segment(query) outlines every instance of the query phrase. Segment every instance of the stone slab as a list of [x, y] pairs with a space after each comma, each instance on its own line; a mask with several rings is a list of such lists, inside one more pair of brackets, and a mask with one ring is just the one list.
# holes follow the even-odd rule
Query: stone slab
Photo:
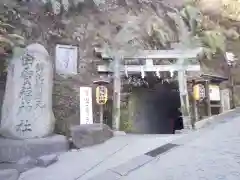
[[19, 173], [22, 173], [27, 171], [36, 167], [47, 167], [58, 161], [58, 156], [55, 154], [51, 154], [49, 155], [45, 155], [40, 157], [36, 159], [34, 159], [30, 157], [25, 157], [21, 159], [16, 163], [0, 163], [0, 170], [12, 169], [16, 169]]
[[120, 176], [125, 176], [132, 171], [137, 169], [143, 166], [147, 163], [154, 159], [154, 158], [147, 155], [140, 155], [142, 156], [138, 156], [129, 161], [129, 162], [122, 164], [121, 165], [111, 169], [111, 171], [115, 172], [116, 173], [122, 175]]
[[37, 159], [37, 165], [41, 167], [47, 167], [52, 164], [58, 161], [58, 156], [55, 154], [52, 154], [48, 155], [42, 156]]
[[70, 128], [72, 139], [73, 144], [78, 148], [82, 148], [84, 147], [91, 146], [102, 143], [109, 139], [113, 137], [113, 133], [112, 131], [107, 125], [103, 124], [87, 124], [85, 125], [73, 126]]
[[113, 132], [114, 136], [125, 136], [126, 134], [126, 132], [122, 131], [115, 131]]
[[61, 135], [55, 135], [44, 138], [32, 139], [21, 140], [17, 140], [2, 138], [0, 138], [0, 162], [7, 162], [12, 163], [16, 162], [25, 157], [28, 156], [35, 158], [45, 155], [63, 152], [65, 152], [69, 150], [69, 143], [66, 137]]
[[36, 160], [31, 158], [32, 157], [25, 157], [21, 159], [16, 163], [0, 163], [0, 168], [1, 170], [8, 169], [15, 169], [20, 173], [22, 173], [26, 171], [35, 167], [36, 167], [36, 162], [37, 162]]
[[122, 177], [120, 175], [109, 170], [106, 171], [94, 177], [89, 179], [90, 180], [118, 180]]
[[6, 170], [0, 170], [0, 180], [18, 180], [19, 176], [19, 172], [17, 170], [13, 169], [10, 169]]
[[34, 164], [30, 164], [28, 163], [24, 164], [10, 163], [0, 163], [0, 171], [3, 170], [11, 169], [15, 169], [20, 173], [26, 172], [27, 171], [33, 168], [38, 167]]

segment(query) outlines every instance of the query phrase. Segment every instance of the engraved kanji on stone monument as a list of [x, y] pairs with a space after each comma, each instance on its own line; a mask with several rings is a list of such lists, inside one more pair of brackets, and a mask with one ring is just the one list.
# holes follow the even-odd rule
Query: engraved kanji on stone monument
[[49, 55], [46, 49], [42, 45], [38, 44], [30, 44], [25, 50], [22, 56], [18, 58], [12, 60], [9, 65], [9, 69], [7, 78], [6, 89], [2, 109], [1, 130], [1, 134], [6, 137], [22, 139], [43, 137], [48, 135], [53, 132], [54, 124], [54, 120], [52, 112], [52, 86], [53, 70]]

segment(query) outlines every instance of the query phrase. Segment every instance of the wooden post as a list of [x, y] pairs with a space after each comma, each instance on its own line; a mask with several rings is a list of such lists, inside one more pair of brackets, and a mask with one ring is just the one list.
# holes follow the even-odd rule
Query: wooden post
[[206, 97], [207, 113], [208, 116], [211, 116], [211, 104], [210, 100], [209, 85], [209, 81], [207, 81], [209, 80], [205, 81], [205, 85]]
[[114, 83], [113, 92], [113, 117], [112, 126], [113, 130], [117, 130], [118, 131], [120, 127], [120, 112], [121, 98], [120, 100], [121, 94], [121, 76], [120, 72], [121, 60], [123, 59], [116, 57], [114, 57], [114, 63], [113, 61], [114, 67]]
[[232, 73], [232, 66], [229, 66], [229, 78], [230, 84], [232, 95], [232, 108], [235, 108], [236, 107], [234, 95], [235, 95], [234, 90], [234, 83], [235, 85], [234, 80]]
[[183, 116], [183, 120], [184, 126], [186, 129], [189, 129], [191, 125], [190, 120], [191, 122], [189, 114], [189, 99], [187, 89], [187, 82], [186, 77], [185, 70], [180, 70], [182, 71], [178, 71], [178, 78], [179, 88], [181, 104], [181, 108]]
[[[194, 97], [192, 93], [192, 99], [191, 97], [192, 101], [192, 106], [191, 110], [192, 108], [191, 121], [193, 129], [195, 129], [195, 124], [198, 120], [199, 119], [198, 112], [198, 102]], [[196, 84], [196, 82], [194, 81], [192, 81], [192, 89]]]
[[103, 105], [101, 105], [103, 104], [99, 105], [100, 111], [100, 124], [103, 125], [104, 124], [103, 119], [104, 121], [103, 116], [104, 114]]

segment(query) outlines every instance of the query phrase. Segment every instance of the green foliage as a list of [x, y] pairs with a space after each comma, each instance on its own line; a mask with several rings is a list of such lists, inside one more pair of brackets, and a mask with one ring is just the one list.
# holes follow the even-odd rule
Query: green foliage
[[223, 52], [225, 51], [225, 41], [226, 39], [222, 32], [217, 30], [211, 30], [213, 31], [207, 30], [209, 31], [203, 31], [202, 34], [202, 42], [207, 46], [215, 53], [219, 50]]
[[127, 114], [129, 114], [127, 109], [123, 109], [122, 111], [121, 109], [120, 124], [120, 130], [124, 131], [125, 132], [132, 132], [133, 125], [132, 124], [131, 120], [129, 120], [129, 115]]
[[222, 16], [235, 21], [240, 21], [240, 1], [238, 0], [220, 0], [221, 7], [220, 11], [221, 9], [221, 14]]
[[202, 14], [198, 8], [197, 10], [197, 8], [190, 5], [186, 5], [185, 8], [183, 8], [180, 12], [180, 14], [182, 17], [187, 23], [187, 25], [188, 25], [190, 29], [194, 36], [195, 34], [196, 36], [197, 30], [201, 28], [201, 22], [203, 17]]
[[19, 18], [19, 15], [14, 9], [5, 7], [7, 8], [2, 12], [0, 12], [0, 53], [1, 59], [0, 59], [1, 66], [0, 73], [6, 72], [7, 67], [8, 63], [7, 59], [12, 56], [12, 52], [14, 52], [15, 47], [22, 46], [26, 45], [25, 44], [25, 40], [24, 37], [14, 33], [15, 28], [16, 29], [11, 23], [12, 20], [15, 19]]
[[[204, 52], [207, 58], [211, 59], [212, 55], [218, 52], [225, 52], [225, 43], [226, 39], [222, 29], [218, 26], [216, 26], [212, 29], [206, 29], [203, 25], [204, 16], [198, 8], [188, 4], [179, 11], [171, 12], [167, 12], [167, 16], [174, 21], [175, 25], [176, 33], [169, 25], [164, 18], [156, 17], [155, 16], [154, 21], [149, 21], [148, 26], [148, 38], [158, 43], [154, 43], [166, 47], [169, 43], [176, 42], [176, 39], [172, 38], [174, 33], [178, 38], [178, 42], [187, 48], [197, 47], [204, 46]], [[237, 36], [235, 32], [235, 37]]]
[[181, 14], [184, 19], [189, 27], [192, 35], [193, 37], [190, 37], [190, 39], [194, 37], [197, 39], [204, 48], [204, 52], [207, 58], [207, 59], [211, 59], [213, 54], [217, 53], [218, 52], [224, 52], [225, 50], [226, 43], [226, 39], [225, 35], [220, 27], [221, 26], [216, 26], [215, 29], [210, 30], [205, 28], [203, 25], [203, 21], [204, 17], [200, 11], [200, 10], [195, 7], [188, 5], [186, 7], [181, 10]]
[[[169, 48], [171, 43], [179, 42], [190, 48], [204, 45], [206, 49], [206, 53], [215, 53], [218, 51], [224, 51], [225, 47], [225, 35], [231, 35], [236, 38], [240, 37], [235, 33], [223, 30], [218, 28], [209, 30], [203, 26], [203, 22], [204, 16], [198, 8], [194, 6], [195, 2], [191, 0], [179, 11], [173, 8], [167, 12], [163, 11], [164, 15], [160, 16], [153, 12], [149, 14], [149, 9], [143, 9], [142, 13], [140, 14], [131, 13], [131, 9], [127, 15], [125, 11], [119, 13], [123, 13], [113, 18], [109, 14], [109, 22], [112, 23], [115, 19], [120, 19], [119, 22], [113, 23], [116, 27], [121, 27], [117, 34], [112, 34], [111, 30], [106, 30], [110, 32], [106, 32], [100, 31], [96, 33], [98, 38], [102, 39], [108, 48], [115, 49], [118, 53], [119, 49], [135, 52], [139, 49], [154, 49]], [[12, 47], [24, 44], [24, 38], [13, 33], [14, 28], [9, 22], [7, 16], [0, 17], [0, 46], [7, 46]], [[68, 0], [44, 0], [45, 4], [50, 3], [54, 12], [61, 11], [67, 11], [72, 6], [77, 6], [81, 0], [70, 1]], [[173, 20], [174, 24], [170, 24], [169, 20]], [[97, 4], [101, 1], [93, 1]], [[123, 16], [124, 18], [118, 18]]]
[[174, 30], [170, 28], [165, 19], [159, 17], [154, 15], [154, 16], [149, 17], [146, 21], [143, 26], [145, 29], [146, 35], [150, 45], [153, 49], [157, 49], [162, 46], [163, 47], [167, 47], [169, 43], [170, 42], [175, 40], [176, 39]]
[[138, 101], [137, 103], [139, 96], [138, 98], [138, 93], [134, 92], [132, 92], [129, 96], [127, 102], [123, 103], [122, 101], [121, 108], [120, 129], [126, 132], [133, 132], [134, 130], [133, 123], [133, 119], [136, 118], [136, 108], [138, 104]]

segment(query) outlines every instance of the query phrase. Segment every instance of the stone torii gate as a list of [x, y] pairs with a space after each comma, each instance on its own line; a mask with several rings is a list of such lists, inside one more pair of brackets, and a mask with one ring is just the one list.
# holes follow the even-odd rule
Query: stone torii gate
[[[184, 49], [162, 50], [144, 50], [139, 53], [135, 55], [129, 55], [126, 53], [120, 58], [112, 57], [107, 54], [104, 50], [95, 48], [95, 53], [105, 60], [113, 60], [107, 64], [98, 66], [98, 73], [105, 73], [110, 72], [114, 73], [114, 94], [113, 98], [114, 102], [114, 108], [113, 112], [115, 113], [113, 116], [113, 129], [119, 130], [120, 122], [120, 111], [121, 77], [123, 75], [130, 74], [134, 74], [141, 73], [143, 78], [146, 72], [155, 72], [157, 73], [165, 71], [173, 72], [176, 71], [178, 72], [178, 80], [181, 103], [182, 114], [183, 112], [184, 126], [186, 128], [191, 128], [191, 120], [189, 110], [189, 99], [187, 89], [187, 84], [186, 71], [199, 71], [201, 70], [199, 62], [194, 65], [189, 63], [189, 59], [196, 59], [198, 55], [202, 52], [202, 48], [190, 49]], [[169, 65], [154, 65], [154, 61], [160, 59], [177, 59], [177, 63]], [[143, 65], [125, 65], [121, 62], [123, 62], [130, 59], [141, 59], [145, 61]]]

